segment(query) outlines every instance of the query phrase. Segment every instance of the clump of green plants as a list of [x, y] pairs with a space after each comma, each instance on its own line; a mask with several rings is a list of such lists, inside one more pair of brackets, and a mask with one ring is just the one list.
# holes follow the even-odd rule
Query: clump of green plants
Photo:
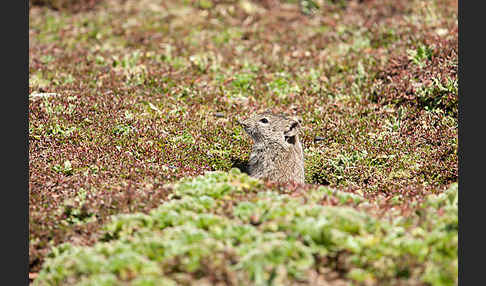
[[274, 79], [270, 82], [267, 85], [270, 92], [275, 94], [279, 97], [286, 98], [289, 94], [293, 94], [297, 93], [301, 90], [299, 86], [295, 84], [292, 84], [291, 78], [289, 74], [282, 72], [276, 74]]
[[458, 80], [450, 78], [443, 80], [433, 77], [431, 83], [427, 85], [420, 85], [417, 89], [417, 98], [420, 105], [424, 107], [425, 110], [443, 110], [452, 115], [457, 114], [458, 110]]
[[61, 173], [67, 175], [71, 175], [73, 174], [73, 170], [71, 162], [69, 160], [65, 160], [62, 166], [58, 164], [55, 165], [51, 168], [56, 172]]
[[433, 50], [429, 47], [425, 45], [419, 45], [417, 49], [411, 49], [407, 50], [409, 60], [413, 61], [412, 62], [420, 67], [424, 67], [426, 63], [426, 61], [431, 59], [433, 54]]
[[170, 200], [146, 214], [140, 213], [115, 215], [103, 229], [103, 235], [97, 243], [89, 248], [64, 244], [54, 248], [34, 284], [38, 285], [69, 284], [89, 285], [95, 283], [129, 283], [137, 285], [143, 281], [164, 281], [169, 284], [180, 283], [186, 279], [208, 278], [214, 283], [221, 281], [234, 285], [280, 285], [286, 281], [311, 283], [309, 273], [321, 269], [338, 272], [346, 278], [356, 282], [393, 285], [403, 280], [429, 283], [431, 285], [455, 285], [457, 281], [457, 185], [453, 185], [441, 195], [430, 195], [411, 217], [394, 214], [380, 219], [345, 205], [326, 206], [319, 203], [324, 196], [336, 196], [344, 201], [353, 200], [358, 204], [365, 199], [355, 195], [344, 195], [325, 187], [314, 188], [304, 196], [293, 196], [262, 187], [261, 182], [233, 168], [230, 172], [213, 172], [191, 179], [185, 179], [172, 185], [173, 193]]

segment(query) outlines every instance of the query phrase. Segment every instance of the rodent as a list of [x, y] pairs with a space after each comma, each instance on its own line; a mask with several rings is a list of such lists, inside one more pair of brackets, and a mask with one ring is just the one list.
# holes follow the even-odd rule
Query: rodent
[[302, 119], [297, 116], [292, 116], [284, 114], [276, 114], [269, 111], [266, 111], [261, 113], [257, 113], [244, 120], [236, 120], [253, 140], [253, 144], [248, 163], [247, 171], [250, 176], [277, 182], [287, 182], [304, 183], [304, 163], [303, 150], [299, 135], [301, 131]]

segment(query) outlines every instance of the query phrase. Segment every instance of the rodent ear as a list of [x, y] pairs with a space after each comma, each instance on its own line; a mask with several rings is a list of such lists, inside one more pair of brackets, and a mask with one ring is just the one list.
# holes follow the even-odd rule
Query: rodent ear
[[293, 116], [292, 119], [296, 121], [300, 124], [302, 124], [303, 120], [302, 121], [302, 117], [298, 116]]

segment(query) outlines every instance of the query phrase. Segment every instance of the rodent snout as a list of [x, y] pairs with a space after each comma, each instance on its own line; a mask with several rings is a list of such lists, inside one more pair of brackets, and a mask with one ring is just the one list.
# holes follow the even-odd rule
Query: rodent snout
[[244, 127], [248, 127], [248, 124], [247, 124], [243, 121], [239, 119], [235, 120], [237, 121], [237, 123]]

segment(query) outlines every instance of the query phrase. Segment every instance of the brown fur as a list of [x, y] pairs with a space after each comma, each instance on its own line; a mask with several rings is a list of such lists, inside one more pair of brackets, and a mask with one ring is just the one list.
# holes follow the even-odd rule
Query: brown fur
[[248, 174], [254, 177], [279, 182], [289, 182], [304, 183], [304, 164], [302, 147], [299, 136], [301, 128], [301, 119], [297, 117], [280, 114], [276, 114], [269, 112], [265, 112], [256, 114], [245, 120], [238, 121], [253, 141], [253, 145], [248, 164]]

